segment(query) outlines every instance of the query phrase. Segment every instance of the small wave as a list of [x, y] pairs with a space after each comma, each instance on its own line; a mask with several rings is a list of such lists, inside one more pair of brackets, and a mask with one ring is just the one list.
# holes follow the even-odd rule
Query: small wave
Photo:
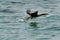
[[15, 30], [13, 29], [17, 30], [21, 28], [17, 28], [5, 27], [0, 27], [0, 29], [8, 29]]
[[60, 27], [51, 27], [49, 28], [44, 29], [47, 30], [51, 30], [56, 31], [60, 31]]
[[24, 5], [26, 3], [21, 2], [17, 2], [11, 1], [7, 1], [1, 4], [4, 5], [16, 5], [14, 4], [19, 5]]
[[9, 22], [0, 22], [1, 23], [11, 23]]
[[43, 1], [47, 1], [49, 0], [45, 0]]
[[46, 19], [53, 20], [60, 20], [60, 16], [56, 15], [52, 15], [52, 16], [46, 18]]
[[5, 10], [0, 10], [0, 12], [9, 13], [14, 13], [16, 12], [8, 9], [3, 9]]
[[26, 3], [18, 2], [10, 2], [13, 4], [24, 4]]

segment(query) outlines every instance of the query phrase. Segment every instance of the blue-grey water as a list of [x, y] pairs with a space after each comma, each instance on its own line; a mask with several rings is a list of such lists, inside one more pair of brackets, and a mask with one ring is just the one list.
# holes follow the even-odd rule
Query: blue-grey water
[[[0, 40], [60, 40], [60, 0], [0, 0]], [[31, 11], [33, 12], [38, 10], [38, 12], [39, 14], [45, 12], [49, 14], [49, 15], [39, 17], [32, 19], [27, 20], [25, 19], [29, 16], [26, 14], [26, 10], [29, 9], [33, 10]]]

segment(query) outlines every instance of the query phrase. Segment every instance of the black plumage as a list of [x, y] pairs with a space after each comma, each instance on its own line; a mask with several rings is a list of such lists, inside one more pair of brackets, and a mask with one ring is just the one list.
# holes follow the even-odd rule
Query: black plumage
[[36, 11], [32, 13], [31, 10], [28, 10], [26, 11], [28, 15], [30, 15], [29, 19], [30, 18], [39, 17], [40, 16], [47, 15], [47, 13], [39, 14], [38, 16], [38, 11]]

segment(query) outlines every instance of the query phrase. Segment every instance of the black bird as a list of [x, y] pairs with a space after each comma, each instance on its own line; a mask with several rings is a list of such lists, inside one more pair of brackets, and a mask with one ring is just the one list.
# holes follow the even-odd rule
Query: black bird
[[45, 15], [49, 15], [47, 13], [39, 14], [38, 16], [38, 11], [36, 11], [32, 13], [31, 10], [28, 10], [26, 11], [28, 15], [29, 15], [31, 16], [27, 19], [32, 18], [30, 19], [34, 18]]

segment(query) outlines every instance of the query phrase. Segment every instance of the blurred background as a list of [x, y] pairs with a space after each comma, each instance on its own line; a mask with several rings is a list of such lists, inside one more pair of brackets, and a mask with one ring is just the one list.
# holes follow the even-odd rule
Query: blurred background
[[[0, 0], [0, 40], [60, 40], [60, 0]], [[26, 20], [26, 18], [29, 16], [26, 14], [26, 10], [29, 9], [33, 11], [31, 12], [38, 11], [38, 14], [40, 14], [44, 12], [48, 13], [50, 15], [38, 17], [33, 19]]]

